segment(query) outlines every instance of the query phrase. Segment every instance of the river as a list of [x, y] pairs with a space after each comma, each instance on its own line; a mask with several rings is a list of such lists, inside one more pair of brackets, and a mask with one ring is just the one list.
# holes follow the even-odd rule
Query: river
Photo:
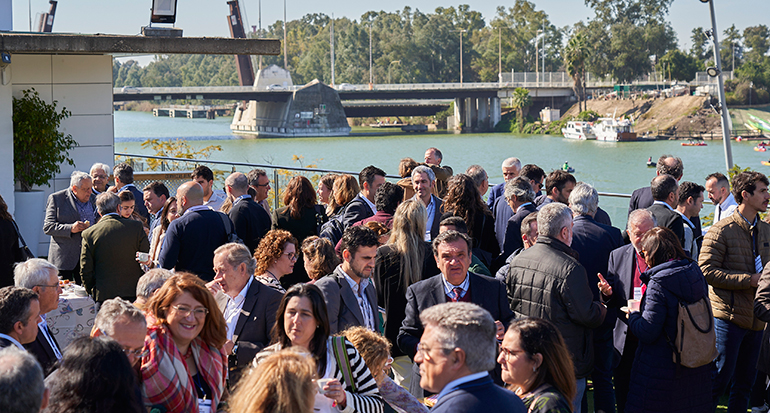
[[[418, 135], [355, 136], [340, 138], [287, 138], [253, 139], [230, 134], [229, 125], [232, 118], [222, 117], [215, 120], [153, 117], [151, 113], [116, 111], [114, 115], [115, 151], [142, 154], [153, 154], [151, 150], [141, 148], [141, 142], [150, 138], [186, 138], [193, 147], [200, 148], [210, 145], [221, 145], [222, 151], [213, 152], [209, 160], [218, 160], [290, 166], [301, 166], [293, 157], [300, 156], [304, 165], [313, 164], [320, 168], [357, 171], [371, 163], [396, 176], [400, 158], [409, 157], [421, 161], [426, 148], [436, 146], [443, 152], [443, 164], [452, 166], [457, 173], [465, 170], [469, 165], [478, 164], [485, 168], [492, 184], [502, 182], [501, 162], [507, 157], [516, 156], [524, 163], [535, 163], [547, 172], [560, 167], [566, 160], [574, 169], [577, 180], [592, 184], [601, 192], [630, 193], [636, 188], [649, 185], [656, 172], [645, 164], [650, 155], [655, 161], [661, 154], [674, 154], [684, 161], [684, 180], [703, 184], [707, 175], [715, 171], [726, 172], [722, 141], [708, 141], [707, 147], [682, 147], [680, 141], [629, 142], [619, 143], [568, 140], [560, 136], [538, 135], [433, 133]], [[759, 163], [769, 156], [752, 150], [756, 143], [732, 141], [734, 163], [742, 167], [749, 167], [764, 173], [770, 173], [770, 168]], [[615, 226], [624, 227], [626, 219], [628, 199], [600, 197], [600, 206], [608, 211]], [[713, 207], [706, 205], [701, 217], [713, 211]]]

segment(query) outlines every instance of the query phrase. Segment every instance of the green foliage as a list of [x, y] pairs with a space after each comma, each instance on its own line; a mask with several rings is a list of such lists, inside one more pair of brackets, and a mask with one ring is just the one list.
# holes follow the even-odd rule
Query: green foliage
[[733, 70], [741, 65], [742, 61], [737, 53], [733, 53], [734, 47], [740, 45], [741, 36], [740, 32], [736, 29], [735, 24], [724, 30], [724, 37], [720, 38], [720, 54], [723, 70]]
[[49, 104], [42, 100], [35, 88], [22, 91], [23, 97], [13, 99], [14, 176], [19, 183], [22, 191], [27, 192], [31, 191], [33, 186], [50, 185], [48, 181], [61, 171], [60, 165], [64, 163], [75, 166], [74, 162], [69, 156], [69, 151], [78, 145], [71, 135], [60, 132], [59, 128], [62, 121], [72, 115], [65, 107], [57, 111], [57, 100]]
[[[208, 159], [213, 152], [222, 150], [221, 145], [211, 145], [203, 148], [197, 149], [191, 145], [185, 140], [181, 139], [171, 140], [149, 139], [140, 144], [143, 149], [151, 148], [154, 152], [154, 156], [190, 159]], [[178, 170], [191, 169], [195, 167], [196, 162], [170, 161], [148, 158], [144, 158], [148, 170], [156, 171], [165, 170]], [[130, 164], [134, 164], [139, 160], [129, 157], [116, 156], [115, 162], [125, 162]], [[225, 174], [223, 171], [214, 171], [217, 176]]]
[[710, 45], [707, 41], [707, 38], [702, 27], [697, 27], [692, 29], [690, 40], [692, 44], [690, 51], [690, 55], [698, 61], [703, 63], [712, 58], [713, 51]]
[[758, 62], [762, 61], [770, 48], [770, 31], [766, 25], [759, 25], [745, 28], [743, 33], [744, 43], [749, 50], [745, 55], [747, 61]]
[[583, 33], [577, 31], [569, 40], [563, 53], [566, 70], [573, 80], [573, 89], [578, 99], [578, 106], [584, 100], [583, 91], [584, 87], [583, 82], [586, 72], [586, 63], [589, 57], [590, 51], [586, 37]]
[[674, 49], [665, 54], [658, 62], [658, 70], [664, 73], [664, 75], [667, 79], [671, 79], [688, 82], [693, 80], [697, 71], [701, 69], [700, 62], [694, 57], [684, 53], [676, 49]]
[[519, 123], [523, 123], [523, 118], [527, 115], [528, 109], [532, 104], [532, 99], [527, 89], [518, 87], [514, 90], [512, 98], [512, 105], [513, 109], [517, 112], [518, 116]]
[[238, 86], [238, 79], [235, 64], [235, 58], [231, 55], [170, 55], [166, 56], [156, 56], [155, 60], [142, 69], [136, 61], [130, 60], [122, 64], [117, 61], [113, 61], [113, 87], [131, 86], [138, 87], [172, 87], [195, 86]]
[[600, 116], [596, 111], [591, 110], [587, 110], [579, 113], [573, 120], [592, 122], [597, 120]]

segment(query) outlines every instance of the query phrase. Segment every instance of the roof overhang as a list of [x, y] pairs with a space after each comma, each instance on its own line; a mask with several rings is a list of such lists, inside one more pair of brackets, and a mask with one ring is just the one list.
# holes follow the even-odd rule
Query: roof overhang
[[280, 39], [241, 39], [210, 37], [155, 37], [99, 34], [88, 35], [78, 34], [0, 32], [0, 51], [23, 54], [107, 54], [111, 55], [158, 54], [203, 54], [268, 55], [278, 55], [281, 51]]

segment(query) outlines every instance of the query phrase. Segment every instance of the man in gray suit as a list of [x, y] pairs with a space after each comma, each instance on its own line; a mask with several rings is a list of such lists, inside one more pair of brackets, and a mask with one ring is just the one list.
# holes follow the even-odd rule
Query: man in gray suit
[[76, 171], [71, 174], [70, 187], [60, 191], [52, 193], [48, 198], [43, 229], [45, 234], [51, 236], [49, 247], [48, 260], [57, 267], [62, 278], [81, 283], [79, 262], [81, 249], [81, 232], [96, 222], [95, 196], [92, 191], [92, 179], [90, 175], [84, 172]]
[[358, 326], [363, 326], [373, 331], [380, 332], [376, 292], [370, 278], [373, 272], [376, 252], [379, 245], [377, 235], [367, 227], [361, 226], [352, 226], [345, 230], [340, 245], [343, 261], [332, 273], [318, 280], [315, 285], [322, 291], [327, 305], [331, 334], [335, 334], [349, 327]]

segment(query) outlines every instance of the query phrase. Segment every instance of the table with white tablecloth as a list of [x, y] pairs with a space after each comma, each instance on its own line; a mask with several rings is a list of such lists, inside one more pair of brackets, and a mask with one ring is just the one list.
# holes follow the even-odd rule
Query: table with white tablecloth
[[96, 314], [96, 306], [94, 300], [89, 296], [85, 294], [85, 289], [79, 286], [71, 285], [65, 288], [59, 299], [59, 304], [58, 308], [46, 314], [46, 319], [48, 326], [58, 343], [60, 348], [63, 349], [76, 338], [84, 335], [88, 335], [93, 327]]

